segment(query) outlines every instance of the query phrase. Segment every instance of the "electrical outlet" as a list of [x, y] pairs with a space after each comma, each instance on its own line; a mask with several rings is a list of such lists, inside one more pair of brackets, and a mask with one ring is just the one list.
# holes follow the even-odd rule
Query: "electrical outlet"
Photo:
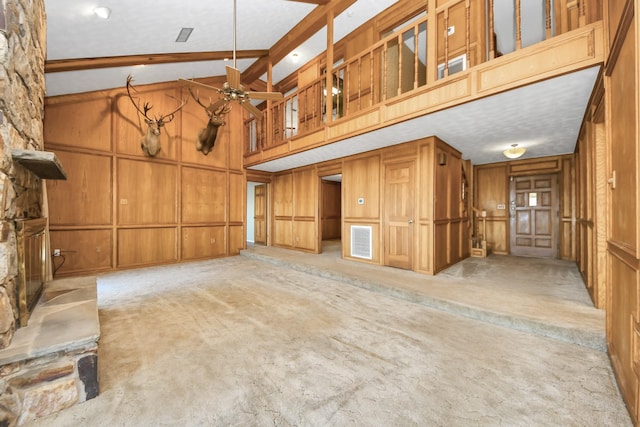
[[53, 256], [56, 257], [62, 256], [61, 255], [61, 250], [58, 248], [57, 248], [53, 250]]

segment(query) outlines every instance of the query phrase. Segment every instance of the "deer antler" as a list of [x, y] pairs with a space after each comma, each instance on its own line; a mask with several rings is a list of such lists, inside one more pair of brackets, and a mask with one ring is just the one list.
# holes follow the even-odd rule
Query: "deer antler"
[[153, 107], [146, 101], [143, 107], [145, 111], [141, 110], [139, 104], [134, 100], [132, 95], [130, 89], [137, 91], [131, 84], [133, 80], [133, 76], [129, 75], [127, 78], [126, 85], [127, 92], [130, 99], [133, 104], [138, 112], [144, 116], [148, 120], [153, 120], [147, 114], [149, 110]]
[[225, 114], [230, 111], [231, 107], [226, 99], [221, 98], [214, 102], [209, 97], [209, 104], [208, 106], [204, 104], [200, 101], [198, 92], [194, 93], [193, 89], [191, 87], [187, 87], [193, 99], [206, 111], [208, 115], [216, 115]]
[[[178, 107], [170, 113], [161, 115], [153, 120], [147, 113], [154, 107], [148, 103], [150, 102], [145, 102], [142, 110], [138, 103], [134, 101], [133, 97], [131, 94], [131, 89], [138, 91], [131, 83], [133, 80], [132, 74], [127, 77], [126, 86], [128, 95], [131, 100], [137, 111], [141, 114], [149, 121], [154, 121], [160, 124], [168, 123], [174, 119], [175, 113], [181, 109], [187, 103], [188, 99], [183, 99]], [[165, 120], [168, 116], [170, 119]]]

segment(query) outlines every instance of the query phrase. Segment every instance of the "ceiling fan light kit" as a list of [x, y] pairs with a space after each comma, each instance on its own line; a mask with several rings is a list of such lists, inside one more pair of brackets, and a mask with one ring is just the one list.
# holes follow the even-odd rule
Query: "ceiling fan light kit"
[[516, 159], [522, 156], [526, 151], [527, 150], [523, 147], [518, 147], [518, 144], [512, 144], [511, 147], [503, 151], [504, 156], [510, 159]]

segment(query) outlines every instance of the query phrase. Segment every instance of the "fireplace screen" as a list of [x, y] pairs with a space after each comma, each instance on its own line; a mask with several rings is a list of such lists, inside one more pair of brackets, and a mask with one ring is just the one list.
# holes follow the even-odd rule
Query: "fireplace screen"
[[19, 326], [22, 327], [26, 326], [31, 313], [38, 301], [43, 289], [46, 271], [46, 243], [45, 238], [46, 222], [46, 218], [37, 218], [39, 219], [20, 220], [16, 221], [18, 256], [18, 294]]

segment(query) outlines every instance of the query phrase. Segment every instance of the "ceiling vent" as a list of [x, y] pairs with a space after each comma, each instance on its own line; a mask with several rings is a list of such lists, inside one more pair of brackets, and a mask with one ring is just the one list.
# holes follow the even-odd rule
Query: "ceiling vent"
[[193, 30], [193, 28], [182, 28], [179, 33], [176, 39], [176, 42], [186, 42], [190, 36]]

